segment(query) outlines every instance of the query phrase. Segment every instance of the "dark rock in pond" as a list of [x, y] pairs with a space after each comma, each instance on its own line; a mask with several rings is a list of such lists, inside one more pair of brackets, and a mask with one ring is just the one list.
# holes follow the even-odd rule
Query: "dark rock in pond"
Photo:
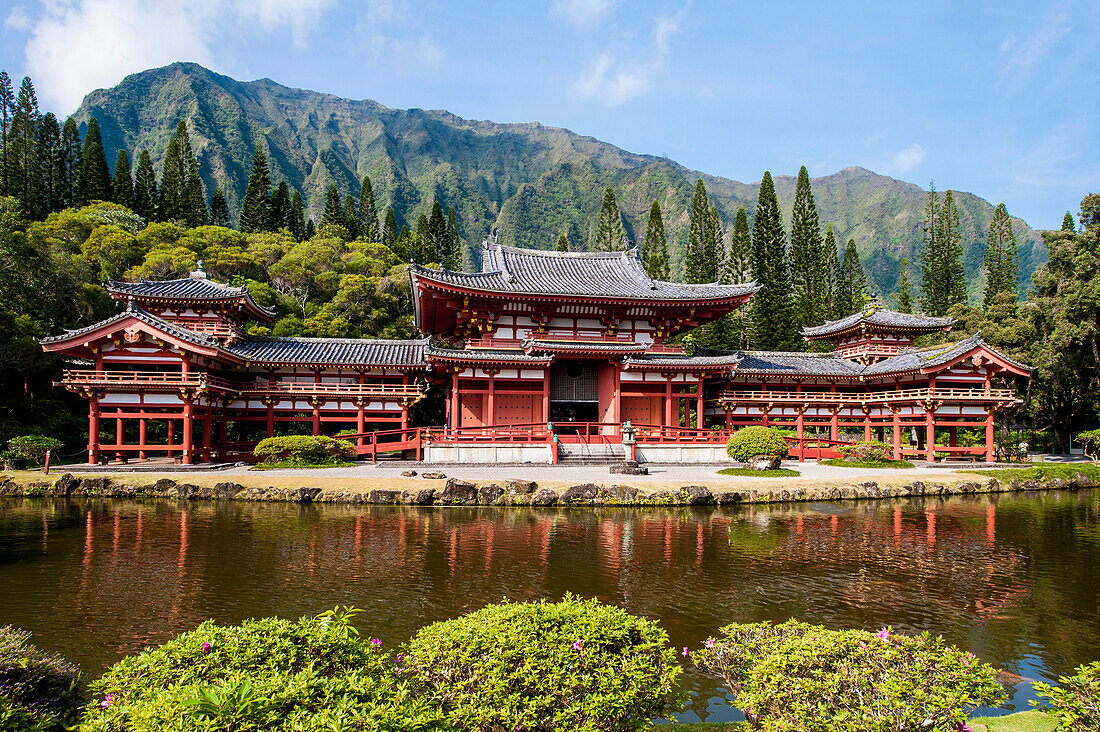
[[495, 484], [488, 484], [481, 487], [478, 491], [478, 502], [483, 505], [497, 505], [506, 492], [501, 487]]
[[630, 503], [634, 502], [640, 492], [634, 486], [614, 484], [608, 487], [601, 487], [600, 495], [600, 499], [605, 502], [620, 503]]
[[1048, 481], [1047, 487], [1054, 489], [1063, 489], [1067, 486], [1067, 482], [1061, 478], [1054, 478]]
[[567, 504], [592, 502], [599, 494], [599, 486], [589, 483], [569, 487], [561, 496], [562, 502]]
[[440, 498], [438, 503], [449, 505], [475, 505], [478, 499], [477, 490], [474, 484], [453, 478], [448, 480]]
[[292, 502], [303, 503], [312, 503], [321, 492], [321, 488], [305, 487], [294, 489], [287, 492], [287, 499]]
[[917, 481], [905, 486], [905, 488], [911, 496], [922, 496], [925, 492], [925, 486], [923, 482]]
[[54, 485], [52, 491], [53, 495], [68, 497], [80, 486], [80, 480], [70, 473], [66, 473], [57, 480]]
[[647, 467], [641, 466], [635, 461], [626, 461], [622, 463], [610, 466], [609, 469], [609, 474], [636, 475], [648, 475], [649, 471]]
[[202, 497], [202, 489], [197, 485], [186, 483], [181, 483], [176, 486], [177, 496], [181, 499], [190, 500], [197, 499]]
[[421, 477], [426, 479], [441, 480], [448, 478], [444, 473], [436, 471], [424, 471]]
[[1021, 484], [1022, 489], [1029, 491], [1039, 490], [1043, 487], [1039, 480], [1030, 479], [1028, 480], [1024, 480]]
[[401, 477], [414, 477], [418, 474], [416, 470], [406, 470], [401, 472]]
[[386, 505], [399, 503], [401, 494], [398, 490], [375, 489], [368, 492], [368, 503]]
[[668, 505], [674, 503], [676, 497], [670, 491], [662, 490], [654, 493], [649, 496], [649, 499], [651, 503], [662, 505]]
[[717, 502], [710, 490], [703, 486], [691, 485], [680, 488], [680, 498], [688, 505], [713, 505]]
[[758, 471], [773, 470], [778, 469], [781, 464], [781, 456], [758, 455], [753, 457], [745, 464], [749, 468]]
[[548, 489], [542, 489], [537, 492], [532, 500], [532, 504], [536, 506], [548, 506], [556, 504], [558, 500], [558, 495], [555, 491]]
[[715, 496], [716, 502], [720, 505], [731, 505], [741, 503], [741, 498], [740, 494], [734, 491], [725, 491], [716, 494]]
[[435, 499], [436, 490], [431, 488], [426, 488], [418, 491], [412, 499], [412, 504], [417, 505], [430, 505], [434, 503]]
[[90, 495], [107, 495], [110, 487], [111, 482], [109, 478], [103, 477], [96, 478], [87, 478], [81, 480], [78, 492]]
[[177, 484], [175, 481], [167, 478], [158, 479], [153, 486], [153, 491], [160, 495], [169, 496], [176, 492]]
[[1083, 488], [1087, 488], [1092, 486], [1093, 484], [1092, 480], [1085, 474], [1081, 472], [1077, 472], [1075, 477], [1075, 481], [1077, 486]]
[[517, 479], [508, 479], [505, 483], [505, 488], [508, 494], [530, 494], [534, 493], [537, 487], [537, 483], [533, 481], [528, 481]]
[[214, 497], [220, 499], [234, 499], [236, 495], [244, 490], [243, 486], [239, 484], [230, 482], [222, 482], [214, 485]]

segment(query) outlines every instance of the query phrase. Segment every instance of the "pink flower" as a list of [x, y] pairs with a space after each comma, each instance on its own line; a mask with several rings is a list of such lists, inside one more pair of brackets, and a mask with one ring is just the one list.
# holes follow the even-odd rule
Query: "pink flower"
[[573, 649], [577, 650], [581, 650], [582, 648], [583, 642], [581, 639], [577, 639], [572, 645]]
[[683, 647], [682, 651], [682, 655], [685, 657], [689, 656], [689, 651], [688, 647]]
[[866, 643], [862, 641], [859, 644], [861, 648], [866, 649], [867, 647]]
[[403, 655], [401, 654], [397, 654], [395, 658], [395, 662], [400, 664], [403, 660]]
[[953, 728], [956, 732], [973, 732], [972, 728], [965, 722], [956, 722]]
[[890, 630], [886, 627], [882, 627], [875, 637], [881, 640], [888, 640], [890, 636]]
[[204, 642], [202, 645], [202, 651], [203, 653], [207, 653], [211, 652], [212, 648], [212, 644], [208, 642]]
[[708, 638], [705, 642], [705, 647], [709, 649], [713, 649], [716, 644], [716, 642], [714, 638]]
[[377, 638], [373, 638], [370, 642], [373, 647], [379, 647], [383, 644], [382, 643], [381, 639]]
[[108, 709], [113, 703], [113, 693], [106, 693], [103, 699], [100, 703], [100, 707], [103, 709]]

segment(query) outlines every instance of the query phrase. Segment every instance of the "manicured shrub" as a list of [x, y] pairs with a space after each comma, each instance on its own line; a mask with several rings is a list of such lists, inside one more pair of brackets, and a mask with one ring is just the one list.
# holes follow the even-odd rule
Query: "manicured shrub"
[[471, 614], [423, 628], [410, 642], [404, 663], [406, 671], [443, 709], [458, 730], [539, 732], [553, 730], [579, 732], [637, 730], [647, 727], [651, 717], [663, 717], [681, 708], [683, 699], [675, 687], [681, 668], [665, 632], [655, 622], [591, 600], [568, 595], [560, 602], [509, 603], [493, 605]]
[[786, 457], [788, 451], [788, 444], [780, 432], [774, 428], [758, 426], [751, 426], [740, 429], [731, 436], [727, 444], [727, 453], [731, 459], [741, 462], [747, 462], [758, 455]]
[[841, 447], [840, 452], [846, 459], [863, 462], [886, 462], [892, 458], [892, 447], [878, 441], [861, 441], [851, 445]]
[[90, 686], [93, 695], [80, 732], [129, 732], [133, 730], [170, 730], [180, 732], [219, 730], [269, 730], [275, 732], [328, 732], [332, 730], [450, 730], [439, 713], [405, 681], [396, 678], [393, 657], [375, 641], [363, 641], [349, 622], [354, 611], [338, 610], [294, 622], [275, 618], [246, 621], [238, 626], [217, 626], [211, 620], [159, 647], [121, 660]]
[[44, 463], [47, 452], [59, 450], [62, 446], [61, 440], [54, 438], [36, 434], [9, 438], [7, 449], [7, 454], [12, 457], [22, 458], [38, 464]]
[[864, 631], [833, 631], [793, 621], [778, 625], [763, 623], [723, 627], [721, 639], [711, 639], [693, 657], [701, 667], [721, 678], [734, 693], [752, 728], [774, 732], [956, 732], [965, 728], [968, 713], [982, 705], [995, 705], [1005, 698], [994, 668], [928, 634], [914, 637], [895, 634], [884, 628], [878, 634]]
[[1057, 721], [1057, 730], [1067, 732], [1094, 732], [1100, 728], [1100, 660], [1077, 668], [1074, 676], [1060, 678], [1058, 687], [1039, 682], [1034, 684], [1035, 693], [1049, 702], [1049, 707], [1043, 707], [1043, 711], [1053, 716]]
[[348, 440], [338, 440], [324, 436], [313, 436], [293, 435], [295, 436], [272, 437], [259, 441], [252, 453], [266, 462], [285, 462], [307, 464], [324, 464], [338, 462], [355, 455], [355, 448]]
[[55, 655], [45, 653], [28, 643], [31, 633], [7, 626], [0, 628], [0, 732], [59, 732], [75, 722], [82, 705], [82, 692], [79, 673], [75, 666]]

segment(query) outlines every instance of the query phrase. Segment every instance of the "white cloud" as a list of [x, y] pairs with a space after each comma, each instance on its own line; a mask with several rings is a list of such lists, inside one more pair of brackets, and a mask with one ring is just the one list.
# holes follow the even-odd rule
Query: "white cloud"
[[886, 166], [889, 171], [893, 173], [900, 174], [906, 173], [921, 164], [927, 157], [926, 151], [918, 143], [914, 143], [895, 153]]
[[30, 34], [25, 47], [27, 67], [44, 102], [62, 113], [75, 109], [87, 91], [116, 84], [124, 75], [181, 60], [216, 66], [215, 37], [233, 22], [255, 23], [263, 32], [287, 28], [298, 45], [333, 0], [233, 0], [227, 3], [216, 0], [47, 0], [38, 15], [27, 22]]
[[670, 53], [672, 39], [679, 33], [684, 11], [672, 15], [661, 15], [655, 19], [652, 30], [653, 41], [656, 52], [649, 60], [644, 61], [628, 56], [618, 55], [610, 50], [605, 50], [592, 62], [576, 83], [575, 89], [580, 98], [597, 100], [606, 105], [618, 105], [650, 89], [651, 78], [664, 64]]
[[999, 50], [1003, 60], [1002, 73], [1007, 74], [1017, 71], [1026, 71], [1039, 61], [1072, 29], [1068, 15], [1064, 12], [1046, 16], [1042, 24], [1035, 31], [1021, 39], [1017, 39], [1015, 33], [1010, 33], [1002, 43]]
[[31, 26], [31, 20], [23, 5], [14, 5], [4, 21], [4, 26], [11, 30], [19, 32], [24, 32], [29, 30]]
[[556, 0], [552, 6], [551, 13], [554, 17], [563, 19], [575, 26], [581, 28], [592, 25], [609, 15], [618, 4], [618, 0]]
[[446, 59], [446, 53], [426, 28], [421, 7], [408, 0], [368, 0], [366, 10], [358, 21], [356, 32], [363, 37], [367, 48], [377, 57], [394, 61], [401, 65], [438, 66]]

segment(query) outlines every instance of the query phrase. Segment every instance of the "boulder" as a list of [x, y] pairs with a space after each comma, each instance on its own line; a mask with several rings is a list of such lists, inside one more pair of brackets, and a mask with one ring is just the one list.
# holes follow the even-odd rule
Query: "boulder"
[[741, 503], [741, 498], [740, 494], [734, 491], [724, 491], [726, 492], [721, 492], [715, 495], [716, 502], [720, 505], [733, 505]]
[[781, 462], [781, 456], [756, 455], [749, 460], [746, 465], [750, 469], [758, 471], [772, 470], [779, 469]]
[[568, 504], [576, 504], [591, 503], [598, 496], [600, 491], [599, 486], [589, 483], [569, 487], [561, 497], [562, 502]]
[[505, 483], [505, 490], [510, 494], [533, 494], [537, 488], [537, 483], [533, 481], [529, 481], [517, 479], [508, 479]]
[[603, 502], [626, 504], [634, 503], [639, 493], [638, 489], [633, 486], [614, 484], [609, 487], [601, 487], [600, 497]]
[[431, 505], [435, 500], [436, 489], [428, 488], [418, 491], [412, 499], [411, 503], [415, 505]]
[[680, 488], [680, 498], [688, 505], [713, 505], [717, 502], [710, 490], [703, 486], [691, 485]]
[[322, 488], [305, 487], [294, 489], [287, 492], [287, 499], [292, 502], [303, 503], [312, 503], [321, 492]]
[[173, 480], [166, 478], [161, 478], [153, 486], [153, 491], [162, 496], [168, 497], [176, 493], [177, 483]]
[[368, 492], [367, 502], [373, 504], [379, 504], [386, 505], [399, 503], [401, 494], [398, 490], [375, 489]]
[[501, 500], [505, 493], [504, 489], [495, 484], [488, 484], [481, 487], [478, 491], [478, 502], [482, 505], [497, 505]]
[[59, 496], [68, 497], [80, 486], [80, 479], [76, 478], [70, 473], [66, 473], [59, 478], [55, 483], [52, 491], [55, 496]]
[[444, 473], [436, 471], [426, 471], [420, 476], [426, 479], [441, 480], [448, 478]]
[[[471, 483], [453, 478], [448, 480], [438, 502], [448, 505], [475, 505], [478, 499], [477, 488]], [[427, 472], [423, 476], [428, 477]]]
[[416, 470], [406, 470], [401, 472], [401, 477], [414, 477], [418, 474]]
[[79, 492], [91, 495], [101, 496], [108, 495], [111, 482], [109, 478], [103, 477], [97, 478], [87, 478], [80, 481]]
[[544, 488], [538, 491], [532, 500], [532, 504], [536, 506], [548, 506], [556, 504], [558, 500], [558, 494], [552, 490]]
[[1085, 474], [1081, 472], [1077, 472], [1075, 477], [1075, 481], [1078, 487], [1085, 488], [1091, 487], [1093, 484], [1092, 480]]
[[649, 475], [648, 467], [640, 466], [636, 461], [625, 461], [622, 463], [610, 466], [609, 469], [609, 474], [636, 475]]
[[178, 498], [186, 500], [194, 500], [202, 497], [202, 489], [194, 484], [184, 483], [176, 485], [176, 489]]
[[239, 484], [230, 482], [222, 482], [214, 485], [214, 497], [218, 499], [233, 499], [238, 494], [244, 490], [243, 486]]

